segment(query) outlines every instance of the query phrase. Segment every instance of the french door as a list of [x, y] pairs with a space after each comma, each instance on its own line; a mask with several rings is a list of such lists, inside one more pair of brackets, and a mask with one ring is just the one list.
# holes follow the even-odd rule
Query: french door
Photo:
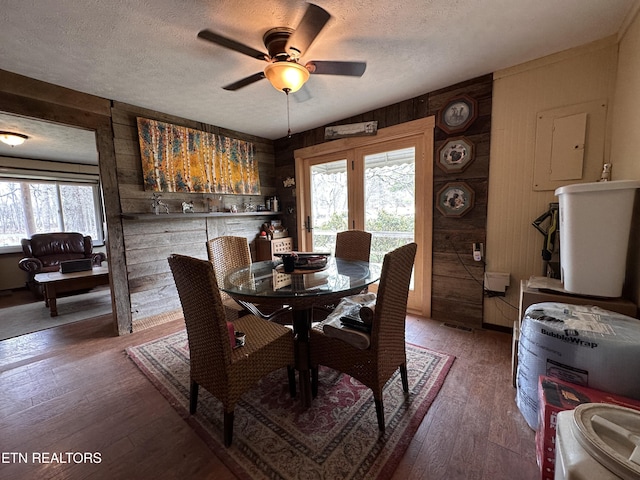
[[402, 245], [415, 241], [419, 246], [413, 274], [408, 304], [409, 310], [426, 316], [430, 316], [432, 163], [432, 118], [379, 130], [376, 137], [344, 139], [296, 151], [297, 198], [301, 221], [298, 230], [299, 250], [334, 252], [336, 233], [350, 228], [372, 232], [371, 261], [381, 264], [386, 253]]

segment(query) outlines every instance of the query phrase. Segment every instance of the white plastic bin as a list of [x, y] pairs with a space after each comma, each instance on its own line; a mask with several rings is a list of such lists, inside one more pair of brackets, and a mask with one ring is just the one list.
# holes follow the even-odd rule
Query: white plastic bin
[[625, 180], [617, 181], [586, 183], [564, 186], [556, 189], [555, 193], [559, 198], [560, 228], [560, 249], [561, 275], [565, 290], [574, 294], [607, 297], [621, 297], [625, 276], [625, 269], [635, 192], [640, 185], [638, 181]]
[[586, 403], [573, 410], [559, 412], [557, 418], [555, 472], [554, 480], [625, 480], [638, 479], [640, 475], [640, 466], [637, 462], [639, 455], [635, 452], [640, 431], [640, 412], [619, 406], [597, 403]]

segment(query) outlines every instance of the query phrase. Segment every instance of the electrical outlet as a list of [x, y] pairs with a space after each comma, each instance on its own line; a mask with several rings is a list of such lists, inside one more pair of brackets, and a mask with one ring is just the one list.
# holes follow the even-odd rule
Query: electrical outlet
[[473, 256], [474, 260], [479, 262], [482, 261], [483, 255], [483, 244], [481, 243], [473, 243]]

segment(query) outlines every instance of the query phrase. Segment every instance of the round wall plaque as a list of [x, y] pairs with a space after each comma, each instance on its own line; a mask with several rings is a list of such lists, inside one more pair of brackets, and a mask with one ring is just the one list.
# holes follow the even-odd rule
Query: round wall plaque
[[478, 115], [477, 108], [477, 101], [467, 95], [462, 95], [450, 100], [440, 111], [437, 118], [437, 126], [449, 134], [464, 131], [475, 121]]

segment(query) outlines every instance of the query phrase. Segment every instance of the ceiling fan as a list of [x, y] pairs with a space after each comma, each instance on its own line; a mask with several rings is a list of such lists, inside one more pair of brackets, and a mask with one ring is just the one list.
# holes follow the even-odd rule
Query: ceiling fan
[[311, 74], [362, 76], [366, 68], [366, 62], [340, 61], [310, 61], [303, 65], [299, 63], [299, 60], [332, 16], [318, 5], [308, 4], [307, 9], [296, 30], [286, 27], [278, 27], [268, 30], [262, 38], [268, 54], [260, 51], [206, 29], [199, 32], [197, 37], [254, 58], [268, 62], [263, 72], [259, 72], [225, 86], [225, 90], [234, 91], [256, 82], [266, 77], [276, 89], [284, 92], [288, 95], [300, 89], [308, 79]]

